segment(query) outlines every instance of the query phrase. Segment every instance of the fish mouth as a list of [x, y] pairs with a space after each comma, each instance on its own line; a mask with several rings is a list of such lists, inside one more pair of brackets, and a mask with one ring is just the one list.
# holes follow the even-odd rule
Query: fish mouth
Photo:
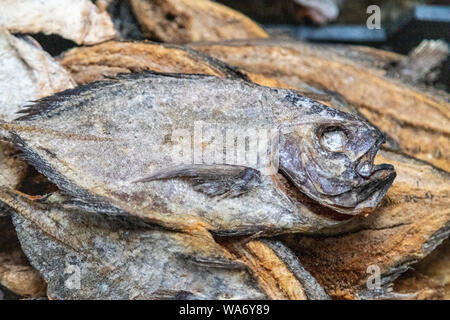
[[389, 164], [381, 164], [373, 167], [371, 173], [359, 183], [359, 185], [351, 190], [337, 196], [328, 198], [327, 205], [331, 208], [340, 213], [350, 215], [366, 215], [372, 212], [378, 205], [386, 194], [393, 182], [396, 176], [396, 172], [393, 166]]

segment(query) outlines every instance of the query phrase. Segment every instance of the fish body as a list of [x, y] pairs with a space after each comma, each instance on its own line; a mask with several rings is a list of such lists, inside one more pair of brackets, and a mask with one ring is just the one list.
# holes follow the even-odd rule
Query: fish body
[[47, 295], [54, 299], [246, 299], [267, 299], [266, 294], [255, 280], [245, 264], [232, 258], [230, 254], [215, 242], [211, 236], [203, 237], [174, 232], [157, 228], [141, 228], [125, 220], [96, 213], [66, 209], [61, 201], [65, 197], [58, 193], [51, 194], [45, 202], [32, 201], [16, 193], [0, 188], [0, 199], [11, 208], [13, 220], [23, 249], [31, 263], [38, 269], [48, 284]]
[[60, 93], [41, 100], [26, 110], [26, 115], [11, 123], [0, 124], [10, 140], [23, 151], [28, 161], [81, 204], [95, 211], [134, 215], [151, 222], [174, 228], [199, 225], [217, 233], [232, 234], [297, 232], [316, 230], [339, 222], [326, 216], [318, 214], [307, 205], [279, 186], [298, 190], [312, 199], [348, 217], [375, 208], [396, 176], [391, 166], [373, 166], [373, 159], [384, 138], [379, 130], [356, 117], [327, 107], [294, 91], [264, 87], [239, 80], [196, 75], [141, 73], [120, 76], [114, 80], [97, 82]]

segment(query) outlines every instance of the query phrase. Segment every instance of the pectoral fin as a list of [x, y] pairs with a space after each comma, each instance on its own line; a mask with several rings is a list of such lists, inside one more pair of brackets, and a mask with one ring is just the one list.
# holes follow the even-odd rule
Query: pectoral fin
[[261, 175], [259, 171], [250, 167], [234, 165], [202, 165], [189, 165], [175, 166], [170, 168], [164, 169], [144, 178], [140, 179], [134, 182], [146, 182], [158, 180], [169, 179], [186, 178], [193, 182], [195, 190], [206, 194], [210, 196], [232, 197], [236, 197], [247, 192], [261, 183]]

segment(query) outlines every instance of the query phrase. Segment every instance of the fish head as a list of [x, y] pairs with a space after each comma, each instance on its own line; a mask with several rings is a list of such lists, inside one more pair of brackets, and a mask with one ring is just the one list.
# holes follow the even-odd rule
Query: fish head
[[369, 213], [377, 206], [391, 185], [396, 175], [394, 167], [388, 164], [374, 165], [374, 159], [385, 138], [380, 130], [352, 115], [334, 110], [330, 112], [323, 112], [313, 120], [292, 127], [285, 133], [281, 135], [281, 143], [279, 151], [279, 161], [280, 169], [299, 190], [320, 203], [341, 213], [353, 215]]

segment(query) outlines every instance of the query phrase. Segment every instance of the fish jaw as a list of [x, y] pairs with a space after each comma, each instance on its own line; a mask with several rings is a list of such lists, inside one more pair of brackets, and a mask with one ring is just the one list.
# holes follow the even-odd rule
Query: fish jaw
[[[329, 207], [340, 213], [350, 215], [368, 215], [377, 207], [386, 194], [393, 182], [396, 176], [396, 171], [392, 165], [382, 164], [374, 167], [370, 176], [366, 179], [356, 188], [350, 191], [329, 199], [330, 200], [323, 204]], [[345, 205], [345, 203], [349, 203], [349, 205]]]
[[327, 196], [317, 192], [310, 192], [314, 188], [307, 187], [310, 181], [306, 181], [304, 185], [298, 185], [295, 179], [292, 179], [292, 175], [287, 177], [294, 185], [301, 192], [318, 203], [331, 209], [339, 213], [351, 216], [358, 215], [368, 215], [377, 207], [386, 194], [393, 182], [396, 176], [396, 172], [393, 166], [385, 164], [374, 167], [372, 173], [368, 178], [364, 179], [354, 188], [346, 192], [333, 196]]

